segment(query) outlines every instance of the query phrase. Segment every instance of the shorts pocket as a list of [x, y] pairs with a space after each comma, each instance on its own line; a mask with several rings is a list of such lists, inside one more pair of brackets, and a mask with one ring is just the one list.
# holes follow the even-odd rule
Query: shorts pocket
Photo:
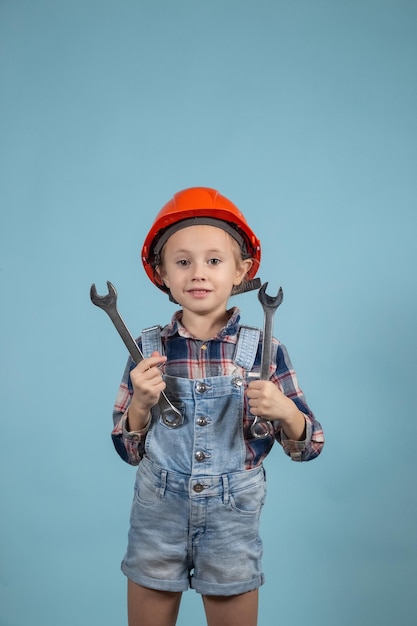
[[266, 484], [264, 479], [254, 484], [249, 485], [246, 487], [233, 491], [230, 495], [230, 502], [232, 510], [233, 510], [243, 515], [251, 516], [259, 514], [265, 501], [266, 493]]
[[148, 475], [144, 473], [145, 474], [138, 474], [135, 485], [134, 492], [134, 500], [141, 504], [146, 506], [150, 506], [156, 503], [160, 498], [160, 488]]

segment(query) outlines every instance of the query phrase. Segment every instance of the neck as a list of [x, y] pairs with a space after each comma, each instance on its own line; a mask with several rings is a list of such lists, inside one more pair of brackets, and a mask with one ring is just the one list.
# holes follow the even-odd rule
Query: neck
[[192, 314], [188, 311], [183, 311], [182, 322], [183, 326], [197, 339], [204, 341], [208, 340], [216, 336], [221, 329], [227, 324], [230, 314], [228, 311], [224, 311], [221, 315], [200, 315]]

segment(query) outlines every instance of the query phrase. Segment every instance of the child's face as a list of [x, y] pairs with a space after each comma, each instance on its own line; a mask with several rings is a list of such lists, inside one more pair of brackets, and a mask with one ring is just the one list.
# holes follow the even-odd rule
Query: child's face
[[201, 314], [208, 313], [217, 309], [225, 309], [233, 287], [240, 283], [251, 266], [251, 260], [242, 260], [237, 242], [227, 233], [219, 228], [206, 225], [197, 225], [184, 228], [173, 234], [166, 243], [162, 252], [162, 263], [158, 270], [164, 282], [177, 302], [183, 307]]

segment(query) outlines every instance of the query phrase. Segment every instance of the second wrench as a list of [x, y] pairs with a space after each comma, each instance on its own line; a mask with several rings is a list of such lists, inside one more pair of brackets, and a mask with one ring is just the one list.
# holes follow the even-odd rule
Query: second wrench
[[[283, 291], [281, 286], [276, 296], [271, 296], [266, 293], [267, 282], [261, 286], [258, 292], [258, 298], [263, 307], [264, 315], [263, 337], [261, 363], [260, 380], [269, 380], [270, 374], [270, 368], [272, 351], [273, 331], [273, 321], [276, 310], [283, 301]], [[256, 416], [251, 428], [252, 435], [256, 438], [265, 438], [273, 432], [273, 428], [270, 421], [258, 416]]]

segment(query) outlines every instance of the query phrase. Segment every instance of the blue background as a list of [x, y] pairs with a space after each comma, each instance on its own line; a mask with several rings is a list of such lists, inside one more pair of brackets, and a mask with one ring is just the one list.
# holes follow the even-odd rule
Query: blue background
[[[120, 312], [135, 335], [153, 323], [167, 323], [176, 307], [148, 281], [139, 261], [140, 247], [158, 209], [180, 188], [197, 185], [214, 186], [239, 205], [264, 245], [260, 275], [272, 295], [282, 284], [285, 296], [275, 320], [275, 333], [287, 346], [309, 402], [325, 429], [327, 441], [322, 457], [310, 464], [292, 464], [277, 447], [266, 461], [269, 494], [262, 522], [267, 583], [261, 590], [259, 626], [308, 624], [324, 626], [409, 626], [415, 623], [416, 567], [416, 396], [417, 6], [416, 0], [179, 0], [175, 1], [96, 0], [0, 0], [0, 124], [1, 436], [0, 440], [1, 522], [0, 618], [1, 626], [112, 625], [125, 623], [125, 580], [118, 567], [124, 553], [135, 470], [118, 459], [110, 440], [112, 406], [126, 358], [126, 350], [106, 315], [89, 303], [91, 282], [103, 293], [108, 279], [118, 287]], [[191, 591], [184, 595], [178, 626], [205, 624], [200, 596]], [[249, 324], [262, 325], [263, 316], [255, 292], [235, 298]]]

